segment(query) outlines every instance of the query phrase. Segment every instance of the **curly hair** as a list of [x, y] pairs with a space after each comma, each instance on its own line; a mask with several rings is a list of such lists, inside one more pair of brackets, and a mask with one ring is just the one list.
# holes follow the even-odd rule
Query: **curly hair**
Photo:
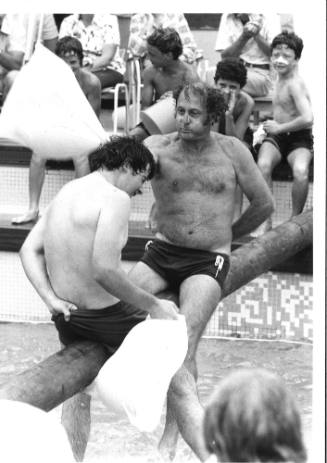
[[176, 88], [173, 92], [173, 98], [175, 99], [176, 105], [179, 97], [181, 93], [184, 93], [186, 99], [190, 99], [190, 95], [198, 95], [207, 113], [207, 118], [206, 123], [209, 123], [211, 121], [217, 122], [219, 119], [225, 112], [228, 108], [223, 95], [217, 88], [208, 85], [200, 81], [197, 82], [187, 83], [180, 86]]
[[245, 66], [240, 58], [231, 57], [227, 57], [218, 62], [216, 68], [214, 79], [215, 84], [220, 79], [230, 80], [239, 84], [241, 89], [246, 84], [247, 78], [247, 70]]
[[279, 376], [265, 369], [249, 369], [236, 370], [220, 381], [206, 408], [203, 429], [206, 446], [208, 451], [216, 455], [220, 461], [231, 462], [237, 461], [248, 462], [283, 462], [304, 463], [306, 459], [306, 452], [302, 438], [300, 414], [291, 393], [287, 389]]
[[175, 29], [171, 28], [163, 28], [161, 27], [154, 30], [147, 38], [147, 43], [152, 46], [155, 47], [163, 53], [167, 54], [167, 53], [171, 52], [174, 60], [177, 60], [179, 56], [181, 56], [183, 52], [183, 47], [182, 42], [178, 33]]
[[104, 168], [110, 171], [118, 169], [122, 167], [130, 167], [135, 174], [146, 171], [149, 166], [149, 170], [148, 181], [153, 177], [155, 170], [155, 162], [152, 153], [144, 145], [133, 138], [134, 137], [113, 136], [110, 141], [103, 144], [89, 155], [89, 163], [91, 172]]
[[58, 40], [58, 41], [55, 48], [55, 54], [60, 57], [61, 57], [67, 53], [72, 52], [78, 57], [80, 65], [82, 65], [84, 55], [83, 52], [82, 44], [81, 43], [77, 38], [69, 36], [65, 36]]
[[294, 51], [296, 59], [300, 59], [304, 45], [302, 39], [294, 33], [292, 32], [287, 31], [283, 31], [283, 32], [277, 35], [273, 40], [271, 44], [271, 52], [277, 46], [283, 44], [287, 45], [288, 47]]

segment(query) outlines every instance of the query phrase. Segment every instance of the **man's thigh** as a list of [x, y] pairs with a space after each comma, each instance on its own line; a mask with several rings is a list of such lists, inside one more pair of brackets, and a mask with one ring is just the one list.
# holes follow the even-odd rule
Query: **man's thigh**
[[188, 331], [189, 339], [189, 354], [191, 355], [195, 354], [198, 343], [205, 328], [211, 316], [219, 303], [221, 296], [221, 289], [217, 281], [213, 278], [207, 275], [195, 275], [186, 279], [180, 286], [180, 310], [183, 315], [185, 315]]
[[304, 173], [304, 172], [308, 172], [310, 163], [313, 156], [312, 152], [308, 149], [304, 147], [301, 147], [294, 150], [288, 155], [287, 160], [293, 171], [298, 170]]
[[128, 275], [130, 279], [134, 284], [148, 292], [152, 294], [156, 294], [164, 290], [168, 287], [167, 281], [143, 262], [139, 262], [129, 271]]

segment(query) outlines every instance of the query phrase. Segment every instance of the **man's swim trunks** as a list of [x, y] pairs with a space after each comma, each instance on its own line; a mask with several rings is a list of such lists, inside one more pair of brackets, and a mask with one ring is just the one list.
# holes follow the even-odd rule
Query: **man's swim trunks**
[[104, 344], [111, 355], [121, 344], [126, 336], [133, 327], [141, 321], [145, 320], [147, 313], [136, 308], [124, 302], [121, 301], [116, 304], [102, 309], [79, 309], [71, 313], [69, 321], [65, 321], [63, 314], [58, 314], [51, 316], [59, 333], [59, 339], [65, 346], [75, 341], [90, 340]]
[[141, 260], [168, 282], [171, 287], [176, 288], [187, 278], [193, 275], [201, 275], [199, 274], [209, 275], [217, 281], [221, 287], [227, 275], [229, 268], [229, 257], [227, 254], [217, 253], [209, 251], [183, 247], [177, 246], [166, 242], [162, 240], [154, 240], [147, 243], [146, 247], [146, 251]]
[[297, 131], [284, 133], [275, 135], [269, 134], [263, 141], [263, 143], [267, 142], [271, 143], [280, 151], [281, 155], [285, 158], [293, 151], [298, 148], [306, 148], [310, 151], [314, 150], [313, 149], [313, 135], [311, 129], [305, 129]]

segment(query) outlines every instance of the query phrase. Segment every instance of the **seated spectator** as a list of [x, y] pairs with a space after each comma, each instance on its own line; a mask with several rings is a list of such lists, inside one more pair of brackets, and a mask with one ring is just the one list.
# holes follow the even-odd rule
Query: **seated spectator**
[[281, 29], [279, 16], [277, 14], [273, 15], [251, 14], [243, 13], [239, 14], [235, 13], [224, 13], [221, 18], [215, 49], [220, 52], [222, 58], [231, 57], [240, 57], [243, 61], [248, 70], [247, 82], [243, 90], [253, 97], [258, 97], [267, 95], [272, 89], [272, 74], [270, 70], [270, 44], [274, 36], [279, 33]]
[[[262, 172], [268, 184], [272, 187], [272, 171], [284, 158], [291, 167], [293, 175], [292, 198], [292, 216], [300, 214], [304, 207], [308, 195], [309, 179], [309, 168], [313, 155], [313, 137], [312, 132], [313, 116], [309, 93], [304, 81], [298, 72], [298, 63], [302, 53], [303, 45], [302, 39], [293, 33], [289, 33], [285, 31], [274, 38], [271, 47], [272, 53], [271, 58], [272, 64], [277, 73], [277, 79], [275, 91], [273, 97], [273, 120], [267, 120], [263, 125], [266, 135], [260, 148], [258, 156], [258, 166]], [[271, 228], [271, 220], [266, 223], [266, 229]]]
[[2, 90], [4, 100], [24, 60], [27, 62], [33, 52], [38, 35], [40, 24], [42, 24], [41, 40], [44, 46], [54, 52], [58, 36], [57, 28], [52, 14], [44, 14], [42, 19], [40, 14], [34, 14], [20, 13], [18, 14], [9, 14], [1, 15], [0, 48], [0, 93]]
[[108, 87], [112, 87], [123, 81], [123, 75], [125, 71], [125, 65], [119, 54], [120, 38], [117, 15], [105, 14], [72, 14], [63, 19], [59, 32], [59, 39], [68, 35], [79, 39], [82, 45], [84, 54], [83, 67], [92, 72], [99, 78], [102, 88]]
[[291, 393], [286, 388], [280, 377], [266, 370], [260, 369], [242, 369], [231, 373], [219, 383], [206, 408], [204, 420], [204, 437], [206, 446], [209, 452], [216, 456], [206, 461], [229, 462], [277, 462], [300, 463], [306, 462], [306, 452], [302, 437], [300, 415], [296, 404]]
[[55, 51], [57, 55], [65, 61], [71, 68], [80, 86], [93, 109], [97, 116], [99, 117], [101, 108], [101, 83], [97, 76], [83, 68], [82, 69], [83, 55], [83, 49], [80, 41], [73, 37], [67, 36], [60, 39], [57, 44]]
[[[180, 59], [183, 49], [182, 43], [178, 32], [171, 28], [158, 28], [147, 39], [147, 50], [148, 56], [152, 64], [144, 70], [143, 76], [142, 101], [142, 109], [147, 108], [160, 99], [172, 96], [173, 90], [186, 82], [190, 82], [200, 80], [194, 68]], [[143, 124], [141, 123], [130, 132], [130, 135], [142, 140], [150, 135]]]
[[[226, 58], [217, 63], [214, 79], [215, 85], [223, 94], [227, 105], [227, 109], [224, 115], [220, 117], [218, 125], [218, 132], [226, 135], [233, 136], [241, 140], [249, 150], [253, 153], [253, 133], [249, 125], [250, 117], [254, 107], [254, 99], [242, 90], [247, 80], [247, 69], [239, 58]], [[234, 221], [240, 216], [242, 210], [243, 198], [241, 189], [237, 187], [235, 206], [235, 210]]]
[[170, 28], [175, 29], [178, 33], [182, 42], [183, 50], [180, 59], [190, 64], [193, 64], [202, 57], [202, 51], [197, 48], [194, 38], [191, 32], [184, 14], [177, 14], [169, 13], [161, 14], [139, 13], [132, 16], [130, 26], [130, 32], [128, 46], [128, 58], [136, 57], [144, 61], [146, 57], [147, 49], [147, 37], [153, 33], [157, 28]]

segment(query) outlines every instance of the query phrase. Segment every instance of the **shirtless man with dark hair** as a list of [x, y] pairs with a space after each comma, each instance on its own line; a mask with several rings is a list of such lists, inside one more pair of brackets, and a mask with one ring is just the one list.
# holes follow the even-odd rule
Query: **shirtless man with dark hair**
[[[147, 138], [144, 142], [156, 158], [157, 170], [151, 182], [155, 198], [154, 219], [157, 225], [155, 238], [149, 243], [142, 259], [130, 272], [129, 277], [144, 289], [154, 294], [171, 287], [179, 291], [180, 312], [185, 315], [188, 329], [189, 343], [188, 353], [183, 366], [173, 378], [168, 395], [166, 427], [159, 447], [163, 455], [169, 458], [174, 455], [178, 435], [176, 422], [183, 437], [202, 462], [209, 456], [204, 444], [202, 433], [203, 409], [198, 400], [196, 386], [197, 369], [195, 359], [198, 343], [205, 328], [221, 297], [222, 285], [228, 273], [232, 239], [247, 234], [259, 226], [273, 211], [273, 200], [269, 188], [256, 165], [250, 152], [240, 140], [211, 131], [213, 123], [225, 112], [226, 105], [223, 95], [216, 89], [199, 82], [185, 86], [175, 92], [176, 106], [175, 116], [177, 132], [165, 135], [155, 135]], [[249, 206], [233, 224], [236, 189], [238, 184], [249, 201]]]

